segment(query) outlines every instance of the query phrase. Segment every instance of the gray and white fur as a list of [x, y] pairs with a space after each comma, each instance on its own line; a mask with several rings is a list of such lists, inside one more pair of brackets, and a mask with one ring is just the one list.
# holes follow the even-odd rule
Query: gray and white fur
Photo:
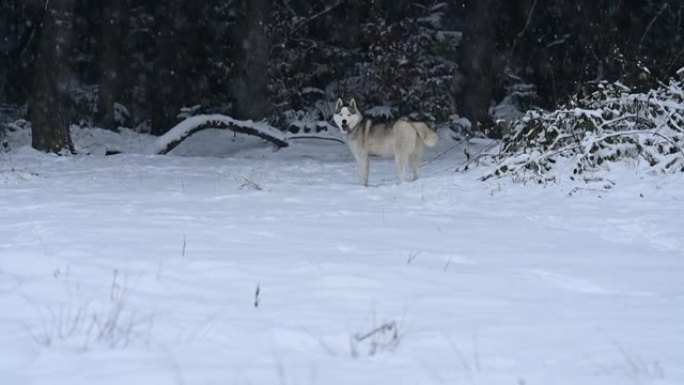
[[418, 178], [418, 169], [420, 165], [424, 146], [432, 147], [438, 142], [438, 134], [423, 122], [413, 122], [403, 119], [385, 123], [373, 123], [370, 119], [366, 119], [357, 107], [355, 100], [352, 98], [346, 106], [341, 99], [337, 100], [333, 117], [334, 122], [343, 134], [348, 145], [356, 160], [359, 173], [359, 180], [362, 185], [368, 185], [369, 161], [370, 156], [379, 156], [388, 157], [394, 155], [398, 176], [399, 183], [406, 181], [407, 167], [410, 174], [408, 180], [414, 180]]

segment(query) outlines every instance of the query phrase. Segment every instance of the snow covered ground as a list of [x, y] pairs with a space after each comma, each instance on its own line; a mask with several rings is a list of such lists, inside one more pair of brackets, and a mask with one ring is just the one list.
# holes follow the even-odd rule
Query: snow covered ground
[[[640, 177], [628, 168], [614, 173], [612, 190], [574, 189], [575, 185], [523, 186], [504, 181], [478, 182], [479, 172], [453, 173], [463, 151], [459, 147], [424, 167], [420, 181], [399, 186], [390, 182], [395, 173], [391, 159], [371, 163], [371, 188], [358, 187], [352, 158], [343, 144], [300, 141], [276, 153], [250, 139], [209, 131], [192, 136], [169, 156], [126, 155], [57, 157], [37, 153], [26, 147], [0, 155], [0, 385], [208, 384], [303, 385], [398, 384], [513, 384], [537, 385], [684, 384], [684, 177]], [[150, 140], [140, 137], [80, 131], [76, 144], [83, 150], [102, 154], [104, 141], [128, 152], [142, 151]], [[453, 144], [447, 140], [426, 154], [426, 162]]]

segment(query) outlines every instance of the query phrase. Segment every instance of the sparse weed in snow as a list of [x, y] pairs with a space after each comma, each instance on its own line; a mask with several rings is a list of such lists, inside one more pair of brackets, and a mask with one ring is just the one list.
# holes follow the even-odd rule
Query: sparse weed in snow
[[401, 336], [398, 329], [398, 325], [396, 321], [389, 321], [381, 324], [368, 331], [355, 333], [350, 339], [350, 349], [352, 357], [356, 358], [361, 355], [374, 356], [381, 352], [390, 352], [395, 350], [398, 346], [401, 340]]
[[260, 295], [261, 290], [260, 288], [260, 284], [257, 284], [255, 291], [254, 298], [254, 307], [257, 308], [259, 307], [260, 301], [261, 300]]
[[615, 350], [614, 354], [607, 357], [600, 363], [595, 363], [594, 374], [598, 375], [617, 376], [623, 377], [629, 379], [626, 383], [643, 384], [659, 383], [666, 378], [665, 369], [658, 360], [650, 360], [644, 359], [642, 355], [629, 350], [623, 345], [612, 337], [607, 336], [610, 343]]
[[125, 348], [135, 342], [149, 342], [153, 320], [152, 315], [142, 315], [127, 306], [127, 290], [121, 288], [116, 281], [116, 274], [113, 280], [111, 291], [111, 298], [100, 306], [89, 303], [82, 303], [75, 305], [60, 305], [56, 307], [48, 305], [45, 309], [39, 309], [41, 326], [30, 330], [35, 341], [41, 346], [50, 347], [60, 342], [67, 344], [75, 343], [81, 349], [85, 351], [90, 349], [94, 345], [100, 345], [112, 349], [118, 349]]
[[246, 189], [258, 191], [262, 191], [263, 189], [261, 186], [248, 178], [244, 177], [242, 183], [240, 186], [240, 189]]
[[449, 343], [458, 360], [461, 367], [465, 373], [470, 383], [475, 383], [476, 376], [481, 373], [482, 369], [481, 361], [479, 351], [479, 346], [477, 334], [473, 334], [472, 343], [472, 347], [469, 351], [465, 351], [448, 336], [445, 338]]
[[420, 251], [410, 251], [407, 258], [406, 262], [407, 264], [411, 264], [421, 253]]
[[647, 360], [640, 356], [629, 351], [617, 341], [611, 339], [611, 342], [622, 357], [622, 362], [611, 367], [603, 367], [598, 372], [618, 372], [632, 379], [635, 383], [639, 384], [645, 381], [660, 380], [665, 379], [665, 371], [658, 360]]

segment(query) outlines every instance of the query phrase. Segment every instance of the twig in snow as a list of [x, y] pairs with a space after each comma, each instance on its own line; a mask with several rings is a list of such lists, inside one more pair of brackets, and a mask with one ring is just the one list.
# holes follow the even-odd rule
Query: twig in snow
[[443, 271], [447, 271], [452, 261], [452, 258], [451, 258], [447, 260], [443, 268]]
[[356, 341], [361, 342], [379, 334], [383, 334], [388, 332], [392, 333], [393, 338], [399, 337], [398, 336], [397, 326], [395, 321], [391, 321], [383, 324], [379, 326], [364, 334], [357, 334], [353, 337]]
[[111, 285], [110, 290], [110, 300], [113, 301], [116, 299], [118, 291], [120, 287], [118, 283], [117, 282], [118, 274], [118, 270], [114, 268], [113, 272], [113, 276]]
[[587, 191], [591, 192], [602, 193], [606, 191], [598, 189], [592, 188], [588, 188], [574, 187], [568, 194], [568, 196], [572, 196], [576, 194], [577, 192], [582, 191]]
[[251, 180], [247, 178], [243, 178], [243, 182], [240, 186], [240, 189], [249, 189], [259, 191], [263, 190], [263, 188], [259, 185]]
[[260, 301], [260, 284], [257, 284], [257, 285], [254, 296], [254, 307], [257, 308], [259, 307]]
[[418, 258], [416, 257], [422, 253], [419, 251], [410, 251], [406, 262], [407, 264], [411, 264], [415, 258]]

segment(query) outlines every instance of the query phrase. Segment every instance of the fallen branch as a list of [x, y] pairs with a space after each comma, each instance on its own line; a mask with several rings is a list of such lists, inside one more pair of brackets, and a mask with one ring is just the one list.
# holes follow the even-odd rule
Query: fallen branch
[[288, 141], [292, 140], [305, 139], [310, 139], [323, 140], [332, 141], [344, 144], [347, 143], [343, 140], [335, 137], [329, 136], [307, 135], [295, 135], [291, 136], [286, 136]]
[[234, 119], [228, 116], [215, 114], [216, 115], [200, 115], [191, 117], [181, 122], [156, 140], [145, 149], [146, 154], [154, 154], [163, 155], [168, 153], [180, 144], [181, 142], [197, 132], [207, 129], [226, 129], [240, 133], [259, 137], [272, 143], [279, 148], [283, 148], [289, 145], [284, 133], [276, 128], [262, 122], [256, 122], [249, 120], [240, 120]]
[[363, 334], [355, 334], [354, 337], [355, 340], [360, 342], [379, 334], [391, 333], [393, 339], [396, 339], [398, 336], [398, 334], [396, 322], [392, 321], [391, 322], [387, 322], [375, 328], [370, 331]]

